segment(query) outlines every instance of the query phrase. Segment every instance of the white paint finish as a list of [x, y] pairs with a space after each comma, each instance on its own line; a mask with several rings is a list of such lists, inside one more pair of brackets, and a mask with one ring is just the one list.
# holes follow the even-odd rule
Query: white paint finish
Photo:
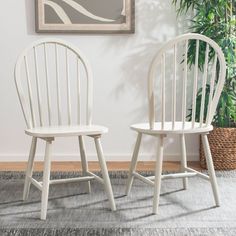
[[[171, 54], [172, 58], [175, 58], [175, 54], [170, 51], [175, 45], [179, 47], [184, 43], [184, 60], [178, 63], [178, 67], [181, 68], [184, 63], [184, 74], [180, 81], [182, 84], [182, 96], [179, 98], [175, 98], [180, 102], [179, 108], [182, 112], [181, 119], [176, 118], [176, 122], [182, 123], [182, 129], [184, 133], [186, 129], [185, 126], [187, 117], [186, 110], [188, 109], [186, 100], [187, 98], [187, 80], [192, 81], [188, 76], [187, 53], [188, 55], [188, 41], [196, 42], [196, 45], [200, 40], [200, 43], [206, 45], [205, 53], [205, 57], [204, 70], [203, 75], [200, 81], [202, 90], [201, 105], [200, 114], [200, 123], [199, 128], [205, 128], [209, 127], [215, 113], [215, 110], [225, 81], [226, 71], [226, 64], [224, 56], [222, 49], [218, 46], [216, 42], [209, 38], [203, 35], [191, 33], [186, 34], [182, 35], [176, 37], [164, 44], [161, 48], [156, 54], [153, 59], [149, 70], [148, 83], [148, 96], [149, 110], [152, 111], [148, 113], [154, 117], [149, 118], [149, 127], [150, 133], [154, 127], [154, 121], [158, 127], [158, 117], [155, 117], [155, 112], [152, 112], [157, 110], [161, 117], [161, 127], [160, 132], [166, 129], [164, 123], [168, 122], [168, 118], [165, 118], [166, 109], [165, 108], [166, 105], [165, 102], [167, 96], [164, 89], [163, 93], [163, 84], [167, 83], [170, 79], [169, 77], [165, 77], [165, 67], [163, 63], [165, 56], [163, 55]], [[210, 110], [210, 112], [207, 125], [204, 122], [207, 118], [204, 112], [205, 110], [205, 100], [207, 77], [210, 76], [208, 72], [209, 62], [209, 53], [210, 47], [213, 52], [217, 55], [219, 62], [220, 73], [215, 86], [215, 92], [211, 102], [207, 106], [206, 111]], [[158, 65], [161, 64], [161, 96], [160, 98], [155, 85], [159, 83], [159, 82], [157, 77]], [[179, 132], [179, 127], [171, 130], [167, 127], [168, 133], [177, 131]], [[194, 127], [192, 130], [188, 130], [189, 133], [198, 133], [197, 128]], [[190, 92], [195, 85], [189, 82], [188, 90], [189, 88]], [[158, 103], [162, 103], [160, 111], [158, 111], [156, 107], [160, 104]], [[171, 75], [176, 72], [174, 67], [174, 71], [170, 70]], [[181, 57], [181, 52], [179, 52], [179, 53]]]
[[52, 147], [52, 141], [50, 140], [48, 141], [46, 141], [46, 145], [44, 163], [43, 178], [42, 187], [41, 206], [41, 220], [46, 220], [47, 211], [48, 199], [49, 192], [50, 176], [51, 165]]
[[[200, 118], [200, 126], [202, 127], [204, 120], [204, 115], [205, 103], [206, 87], [208, 71], [209, 57], [209, 44], [207, 44], [207, 46], [205, 54], [205, 59], [204, 70], [202, 82], [202, 87], [201, 85], [202, 91], [201, 101]], [[212, 111], [211, 107], [209, 107], [213, 105], [212, 104], [213, 101], [210, 101], [208, 105], [208, 107], [207, 111], [210, 110], [210, 111], [215, 113], [215, 111]], [[220, 67], [222, 67], [222, 64], [220, 64]], [[209, 120], [209, 123], [211, 123], [211, 120]], [[213, 98], [211, 99], [213, 100]], [[220, 92], [221, 94], [221, 91]], [[218, 104], [218, 101], [217, 102]], [[211, 114], [210, 115], [211, 117]]]
[[[190, 169], [190, 172], [185, 172], [188, 170], [187, 163], [186, 147], [185, 138], [185, 134], [193, 134], [200, 133], [202, 137], [202, 140], [207, 162], [207, 166], [209, 171], [209, 179], [211, 183], [216, 206], [219, 206], [219, 195], [210, 147], [208, 142], [207, 135], [213, 128], [211, 124], [212, 118], [219, 100], [219, 95], [221, 94], [225, 80], [226, 70], [226, 64], [223, 52], [217, 44], [209, 38], [205, 36], [197, 34], [186, 34], [177, 37], [166, 43], [155, 56], [150, 67], [148, 81], [148, 90], [149, 122], [131, 125], [131, 129], [137, 132], [138, 136], [134, 150], [134, 154], [130, 165], [130, 169], [126, 189], [126, 194], [129, 194], [134, 176], [146, 183], [153, 185], [152, 179], [154, 181], [153, 214], [157, 214], [159, 205], [161, 185], [161, 179], [183, 178], [184, 189], [187, 189], [187, 177], [199, 176], [205, 179], [208, 177], [198, 172]], [[186, 114], [187, 104], [186, 100], [187, 94], [187, 79], [188, 73], [187, 68], [188, 40], [195, 40], [198, 48], [198, 40], [207, 45], [206, 48], [204, 70], [202, 81], [202, 94], [200, 115], [200, 123], [194, 122], [186, 122]], [[165, 90], [165, 85], [170, 79], [170, 77], [165, 78], [165, 56], [170, 48], [181, 43], [184, 42], [184, 61], [181, 61], [179, 66], [184, 63], [184, 75], [181, 82], [182, 88], [182, 95], [178, 98], [181, 102], [181, 116], [180, 120], [174, 120], [174, 127], [173, 124], [173, 113], [172, 116], [172, 121], [167, 121], [165, 109], [166, 104], [165, 101], [167, 96]], [[135, 170], [141, 138], [141, 134], [150, 135], [158, 139], [157, 153], [155, 167], [155, 176], [150, 178], [142, 176], [136, 173]], [[181, 173], [173, 174], [162, 175], [162, 170], [164, 147], [164, 139], [168, 134], [177, 134], [180, 136], [181, 152]], [[210, 46], [213, 49], [219, 60], [219, 65], [220, 71], [216, 86], [214, 95], [211, 97], [212, 101], [208, 104], [206, 108], [208, 112], [205, 115], [205, 100], [208, 66], [209, 62], [208, 58]], [[161, 83], [156, 87], [154, 81], [157, 81], [157, 75], [156, 71], [159, 63], [161, 66]], [[157, 105], [161, 104], [161, 110], [157, 112], [162, 117], [158, 123], [158, 117], [155, 117], [155, 113], [156, 107], [155, 102]], [[174, 71], [171, 73], [176, 73], [176, 51], [174, 48]], [[214, 68], [216, 59], [215, 59], [213, 67], [213, 78], [215, 78]], [[157, 91], [158, 87], [161, 87], [160, 97]], [[208, 120], [208, 123], [203, 123], [204, 119]], [[193, 83], [193, 90], [194, 94], [195, 83]], [[210, 84], [213, 85], [212, 78]], [[172, 92], [173, 90], [173, 82], [172, 84]], [[174, 99], [174, 105], [176, 102]]]
[[140, 133], [139, 133], [137, 134], [137, 138], [135, 146], [133, 153], [133, 154], [129, 170], [129, 176], [127, 180], [126, 190], [126, 194], [127, 196], [130, 192], [134, 177], [133, 174], [136, 168], [136, 166], [137, 164], [139, 151], [142, 138], [142, 134]]
[[198, 83], [198, 79], [199, 65], [198, 67], [199, 61], [199, 40], [197, 40], [196, 45], [196, 50], [194, 50], [198, 53], [195, 54], [195, 59], [194, 76], [193, 89], [192, 106], [192, 127], [193, 129], [195, 125], [196, 109], [196, 98], [198, 90], [198, 89], [197, 85], [198, 87], [197, 81]]
[[[92, 73], [88, 62], [78, 48], [65, 41], [53, 38], [55, 39], [44, 39], [36, 41], [26, 48], [19, 57], [16, 63], [15, 70], [15, 80], [16, 88], [22, 109], [22, 111], [25, 115], [25, 120], [28, 127], [25, 133], [33, 137], [31, 147], [27, 168], [23, 197], [24, 201], [28, 197], [30, 182], [34, 184], [38, 189], [42, 191], [41, 202], [41, 219], [46, 221], [49, 190], [49, 184], [55, 184], [82, 181], [88, 181], [87, 189], [90, 193], [90, 180], [95, 178], [101, 182], [101, 178], [95, 175], [87, 176], [85, 175], [92, 175], [88, 171], [88, 164], [86, 158], [82, 136], [88, 136], [94, 138], [95, 144], [103, 178], [103, 183], [109, 199], [112, 211], [116, 211], [116, 207], [110, 181], [100, 139], [102, 134], [109, 130], [105, 127], [92, 125]], [[48, 85], [48, 75], [47, 64], [46, 45], [50, 45], [56, 49], [55, 57], [55, 61], [56, 73], [57, 92], [56, 95], [57, 100], [61, 99], [59, 91], [63, 92], [63, 88], [59, 90], [58, 85], [60, 80], [58, 76], [59, 65], [58, 44], [65, 51], [66, 73], [66, 84], [65, 88], [67, 96], [67, 117], [68, 115], [67, 125], [48, 126], [43, 123], [43, 112], [41, 96], [41, 87], [42, 81], [39, 80], [39, 63], [36, 49], [43, 45], [43, 57], [45, 61], [46, 68], [45, 72], [47, 93], [47, 101], [49, 105], [48, 94], [49, 96]], [[79, 177], [72, 179], [50, 180], [52, 149], [52, 141], [59, 137], [67, 137], [70, 136], [77, 136], [79, 140], [81, 159], [82, 163], [83, 177]], [[71, 105], [70, 86], [71, 78], [69, 75], [69, 65], [73, 62], [69, 62], [69, 57], [68, 53], [69, 49], [75, 58], [75, 66], [77, 70], [78, 58], [84, 67], [86, 78], [86, 94], [85, 111], [87, 111], [85, 125], [71, 125]], [[26, 76], [25, 80], [28, 85], [23, 91], [23, 84], [22, 65], [25, 60], [24, 59], [29, 56], [33, 49], [35, 70], [37, 98], [38, 102], [35, 104], [38, 108], [39, 123], [34, 122], [31, 115], [27, 116], [24, 112], [32, 106], [26, 102], [29, 89], [29, 81], [32, 81], [33, 76], [29, 77], [26, 69]], [[46, 145], [44, 161], [43, 178], [42, 183], [38, 182], [32, 178], [32, 172], [34, 159], [36, 148], [36, 142], [37, 138], [41, 138], [42, 140], [46, 141]], [[60, 120], [60, 109], [59, 109], [53, 113], [59, 114], [59, 122]], [[50, 124], [50, 109], [47, 107], [49, 119]], [[60, 103], [58, 102], [58, 108], [60, 108]], [[27, 99], [31, 101], [31, 96]], [[78, 79], [78, 74], [76, 79]]]
[[[185, 42], [184, 60], [184, 72], [182, 84], [182, 120], [183, 124], [182, 125], [182, 129], [185, 129], [186, 116], [187, 104], [187, 87], [188, 71], [188, 62], [187, 64], [188, 58], [188, 38]], [[174, 102], [176, 102], [175, 100]]]
[[33, 171], [33, 167], [35, 155], [37, 143], [37, 139], [36, 137], [32, 137], [32, 141], [30, 151], [29, 157], [27, 165], [27, 167], [25, 175], [25, 181], [23, 193], [23, 199], [24, 201], [28, 199], [29, 192], [30, 186], [30, 179], [32, 176]]
[[179, 134], [183, 133], [187, 134], [196, 133], [208, 132], [214, 129], [212, 125], [208, 125], [208, 127], [205, 123], [202, 127], [198, 127], [200, 126], [200, 123], [196, 122], [194, 128], [192, 128], [192, 123], [190, 122], [185, 122], [184, 129], [183, 128], [183, 122], [179, 121], [177, 122], [175, 122], [175, 127], [176, 128], [172, 129], [172, 122], [165, 122], [164, 130], [162, 127], [162, 122], [155, 122], [152, 129], [150, 129], [150, 125], [147, 123], [142, 123], [131, 125], [131, 129], [148, 134]]
[[[35, 114], [33, 105], [32, 96], [32, 91], [30, 79], [29, 69], [27, 57], [25, 56], [24, 58], [26, 74], [27, 82], [28, 93], [29, 99], [30, 110], [31, 118], [31, 122], [27, 120], [28, 113], [23, 105], [24, 103], [21, 102], [22, 109], [24, 114], [24, 117], [26, 121], [26, 123], [28, 127], [35, 126]], [[19, 93], [20, 98], [21, 96], [21, 101], [25, 98]], [[19, 85], [19, 91], [22, 91], [21, 85]]]
[[162, 63], [161, 68], [162, 68], [161, 73], [162, 74], [161, 79], [161, 98], [162, 96], [161, 103], [162, 111], [161, 116], [161, 120], [162, 124], [161, 122], [162, 129], [164, 129], [165, 122], [165, 118], [166, 104], [165, 99], [166, 101], [165, 85], [165, 80], [166, 82], [165, 77], [166, 77], [165, 74], [166, 68], [165, 63], [166, 65], [165, 59], [166, 61], [165, 56], [165, 54], [162, 54], [161, 63]]
[[48, 114], [49, 126], [53, 125], [52, 124], [52, 120], [51, 118], [52, 116], [51, 101], [50, 84], [49, 77], [48, 66], [48, 62], [47, 47], [45, 42], [44, 45], [44, 53], [45, 59], [44, 57], [45, 65], [45, 73], [46, 81], [47, 97], [48, 110]]
[[174, 77], [172, 83], [172, 92], [171, 97], [172, 95], [172, 102], [171, 100], [172, 106], [172, 129], [176, 128], [175, 127], [176, 113], [176, 92], [177, 88], [176, 87], [177, 71], [177, 47], [178, 46], [174, 45], [174, 60], [173, 58], [174, 62], [173, 61], [174, 65], [174, 71], [173, 69]]
[[73, 125], [75, 126], [54, 126], [38, 127], [31, 129], [29, 129], [25, 130], [25, 133], [31, 136], [40, 137], [66, 137], [71, 136], [88, 135], [103, 134], [108, 132], [108, 129], [105, 127], [96, 125], [84, 126], [86, 125], [81, 126], [77, 126]]
[[[68, 124], [71, 125], [71, 92], [70, 85], [71, 87], [70, 81], [71, 77], [70, 79], [69, 66], [68, 54], [68, 50], [66, 47], [65, 51], [66, 65], [66, 70], [67, 86], [67, 100], [68, 112], [67, 110], [68, 114]], [[79, 93], [77, 96], [78, 98]], [[79, 58], [76, 59], [79, 60]]]
[[220, 202], [219, 191], [217, 182], [214, 167], [211, 152], [208, 140], [207, 135], [202, 135], [202, 139], [204, 151], [206, 158], [207, 166], [209, 173], [209, 179], [211, 183], [213, 193], [215, 201], [216, 206], [218, 207], [220, 206]]
[[[210, 79], [210, 91], [209, 98], [210, 108], [211, 106], [212, 98], [213, 96], [215, 83], [216, 77], [216, 68], [218, 59], [216, 54], [214, 60], [214, 61], [212, 69], [212, 75]], [[209, 109], [207, 115], [207, 117], [206, 122], [209, 123], [210, 121], [211, 109]]]
[[[41, 87], [39, 79], [38, 62], [37, 51], [36, 46], [33, 47], [34, 55], [34, 62], [35, 66], [36, 80], [37, 94], [38, 108], [39, 116], [40, 126], [43, 126], [43, 121], [42, 102]], [[26, 52], [23, 57], [26, 57], [27, 56]], [[18, 76], [16, 72], [15, 77]], [[32, 79], [33, 75], [32, 76], [30, 79]], [[15, 71], [17, 71], [17, 67], [16, 69]], [[34, 127], [37, 125], [35, 124], [36, 125], [32, 127]], [[29, 117], [28, 119], [30, 119]]]
[[188, 167], [186, 167], [185, 170], [187, 171], [196, 173], [198, 176], [206, 180], [209, 180], [210, 179], [208, 175], [204, 174], [193, 169]]
[[43, 183], [39, 182], [33, 178], [30, 178], [30, 182], [39, 190], [42, 191], [42, 184]]
[[[74, 45], [58, 38], [45, 38], [31, 43], [20, 55], [16, 63], [15, 70], [15, 82], [23, 113], [26, 110], [30, 110], [32, 114], [30, 115], [25, 114], [26, 124], [32, 123], [34, 126], [28, 126], [28, 129], [36, 128], [40, 126], [45, 128], [46, 124], [43, 122], [44, 114], [47, 109], [43, 109], [42, 104], [42, 92], [44, 79], [47, 75], [48, 70], [53, 71], [56, 69], [56, 73], [55, 77], [57, 88], [55, 96], [57, 98], [58, 110], [58, 116], [59, 126], [63, 125], [61, 116], [63, 111], [67, 112], [67, 120], [64, 124], [71, 126], [71, 96], [70, 85], [73, 79], [73, 76], [69, 74], [69, 64], [76, 62], [75, 68], [77, 65], [78, 58], [81, 63], [85, 72], [85, 76], [82, 79], [86, 81], [85, 89], [84, 90], [88, 92], [85, 95], [86, 102], [85, 103], [85, 112], [86, 121], [85, 125], [90, 126], [92, 119], [92, 104], [93, 98], [92, 73], [90, 65], [83, 53]], [[45, 72], [39, 79], [39, 72], [40, 68], [37, 50], [43, 45], [44, 50], [41, 56], [45, 61], [46, 66], [47, 65], [46, 61], [45, 46], [48, 45], [48, 47], [55, 48], [55, 54], [52, 59], [56, 61], [54, 66], [46, 68]], [[35, 78], [36, 83], [38, 114], [36, 113], [39, 118], [39, 123], [35, 122], [34, 118], [35, 112], [31, 109], [35, 104], [28, 104], [26, 99], [32, 100], [32, 95], [30, 83], [33, 83]], [[34, 77], [33, 72], [29, 78], [28, 72], [29, 72], [26, 65], [26, 78], [22, 74], [24, 71], [23, 62], [33, 52], [34, 56], [33, 61], [35, 68], [35, 75]], [[63, 110], [62, 100], [64, 100], [63, 93], [64, 92], [63, 81], [64, 76], [66, 77], [66, 86], [67, 108]], [[59, 70], [64, 64], [66, 68], [65, 75], [60, 76], [59, 75]], [[74, 57], [74, 60], [69, 60], [68, 55], [69, 51]], [[65, 54], [59, 56], [59, 46], [61, 50], [65, 51]], [[23, 87], [24, 81], [27, 81], [28, 86]], [[53, 77], [49, 79], [53, 81]], [[45, 90], [48, 89], [46, 85]], [[29, 99], [27, 96], [29, 93]], [[49, 99], [53, 99], [53, 95], [52, 97]], [[76, 99], [79, 96], [75, 96]]]
[[162, 166], [163, 162], [164, 144], [164, 135], [159, 135], [157, 138], [158, 143], [157, 148], [157, 152], [155, 168], [155, 173], [154, 188], [153, 205], [153, 213], [156, 214], [158, 213], [159, 202], [160, 198], [161, 183], [162, 175]]
[[77, 122], [79, 126], [81, 123], [81, 116], [80, 109], [81, 111], [80, 98], [80, 93], [81, 95], [80, 86], [80, 62], [78, 58], [77, 65], [77, 97], [78, 95], [77, 100]]
[[170, 179], [181, 178], [186, 179], [186, 177], [194, 177], [198, 174], [196, 173], [175, 173], [177, 174], [172, 174], [164, 175], [163, 174], [162, 179]]
[[[88, 172], [88, 165], [87, 158], [86, 154], [85, 149], [83, 138], [84, 137], [80, 136], [78, 137], [79, 145], [80, 153], [82, 168], [83, 176], [87, 176], [86, 175]], [[90, 181], [88, 181], [87, 184], [87, 192], [90, 193], [91, 191]]]
[[116, 211], [116, 206], [114, 198], [111, 184], [106, 164], [101, 143], [101, 138], [100, 136], [96, 136], [95, 138], [94, 136], [95, 147], [96, 145], [97, 154], [101, 170], [102, 174], [102, 177], [104, 182], [104, 186], [107, 193], [108, 198], [110, 203], [110, 208], [111, 206], [112, 211]]
[[86, 181], [84, 182], [89, 182], [89, 181], [94, 179], [94, 177], [90, 176], [86, 176], [82, 177], [72, 178], [62, 179], [50, 180], [50, 184], [54, 184], [67, 183], [77, 182], [81, 182]]
[[[136, 33], [132, 35], [95, 35], [53, 35], [71, 42], [83, 50], [91, 63], [94, 74], [94, 122], [100, 124], [108, 126], [110, 132], [104, 136], [103, 143], [106, 160], [124, 160], [129, 161], [132, 154], [132, 146], [136, 135], [128, 129], [129, 125], [136, 122], [147, 122], [146, 104], [142, 97], [146, 95], [147, 66], [158, 48], [169, 39], [186, 31], [185, 24], [185, 19], [176, 21], [176, 14], [174, 9], [171, 5], [171, 0], [136, 0]], [[0, 151], [0, 161], [26, 161], [28, 157], [28, 148], [32, 139], [25, 136], [22, 129], [24, 122], [15, 90], [13, 79], [13, 70], [17, 55], [31, 42], [44, 37], [53, 37], [49, 35], [36, 34], [34, 28], [34, 1], [30, 0], [21, 1], [17, 0], [3, 1], [0, 11], [0, 27], [2, 36], [0, 47], [0, 60], [1, 64], [0, 73], [0, 104], [1, 108], [0, 137], [1, 142]], [[54, 145], [53, 160], [78, 160], [78, 141], [74, 139], [59, 139]], [[155, 142], [144, 136], [142, 148], [140, 150], [140, 160], [155, 160]], [[175, 136], [167, 136], [165, 143], [165, 159], [173, 160], [178, 159], [179, 144], [175, 142]], [[198, 147], [199, 137], [187, 138], [188, 155], [193, 160], [198, 160]], [[89, 160], [96, 160], [95, 147], [85, 139]], [[36, 160], [42, 160], [44, 147], [39, 140]], [[123, 137], [126, 137], [125, 143]]]
[[61, 99], [60, 86], [59, 71], [59, 65], [58, 50], [58, 46], [59, 45], [55, 44], [55, 48], [56, 64], [56, 79], [57, 95], [57, 100], [58, 116], [58, 125], [61, 125], [62, 124], [61, 111]]
[[[181, 171], [184, 172], [187, 167], [187, 161], [186, 146], [185, 135], [183, 134], [180, 135], [181, 156]], [[187, 178], [183, 178], [183, 185], [184, 189], [187, 189], [188, 184], [188, 180]]]
[[104, 184], [104, 180], [100, 177], [89, 171], [86, 173], [90, 176], [94, 177], [94, 179], [95, 179], [102, 184]]
[[[131, 175], [134, 175], [132, 176], [142, 181], [147, 184], [152, 185], [150, 186], [154, 186], [154, 182], [150, 180], [150, 178], [149, 177], [145, 177], [136, 172], [135, 172]], [[128, 192], [125, 194], [128, 195]]]

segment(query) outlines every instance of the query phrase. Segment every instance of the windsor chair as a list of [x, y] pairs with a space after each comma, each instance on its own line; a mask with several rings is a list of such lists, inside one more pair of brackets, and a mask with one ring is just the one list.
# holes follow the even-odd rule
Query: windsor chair
[[[226, 65], [223, 53], [219, 46], [212, 40], [205, 36], [197, 34], [185, 34], [174, 39], [165, 44], [156, 55], [151, 64], [149, 72], [148, 85], [149, 119], [149, 123], [134, 124], [130, 128], [138, 133], [130, 167], [126, 190], [127, 196], [130, 192], [134, 177], [154, 187], [153, 209], [153, 213], [157, 214], [158, 210], [161, 185], [161, 180], [171, 178], [182, 178], [184, 189], [187, 189], [188, 181], [188, 177], [198, 176], [211, 182], [212, 189], [216, 206], [220, 205], [218, 189], [211, 153], [208, 141], [207, 134], [213, 129], [212, 122], [222, 89], [224, 84], [226, 72]], [[139, 150], [143, 134], [154, 136], [158, 141], [155, 171], [155, 176], [145, 177], [135, 171], [138, 158]], [[162, 164], [163, 160], [164, 138], [169, 134], [174, 134], [179, 136], [181, 145], [181, 173], [172, 174], [162, 175]], [[186, 134], [200, 134], [204, 148], [208, 167], [209, 175], [206, 175], [187, 166], [186, 146], [185, 139]], [[192, 71], [188, 64], [188, 57], [190, 41], [196, 51], [194, 58], [194, 67]], [[198, 92], [201, 87], [200, 112], [196, 103]], [[191, 107], [192, 117], [190, 121], [186, 118], [188, 114], [188, 107]], [[201, 55], [199, 49], [202, 46], [205, 50], [205, 54]], [[202, 72], [198, 69], [202, 64]], [[170, 104], [167, 109], [167, 102]], [[208, 97], [208, 104], [206, 101]]]
[[[25, 131], [26, 135], [32, 136], [32, 140], [26, 173], [23, 196], [23, 201], [28, 198], [31, 183], [42, 192], [41, 201], [41, 219], [45, 221], [47, 213], [48, 196], [50, 184], [85, 181], [87, 192], [90, 192], [90, 181], [94, 179], [104, 184], [112, 211], [116, 210], [113, 194], [100, 140], [102, 134], [107, 133], [108, 129], [105, 127], [92, 124], [92, 99], [93, 87], [92, 72], [88, 61], [78, 48], [65, 41], [56, 39], [44, 39], [35, 42], [25, 49], [18, 59], [15, 68], [15, 82], [20, 102], [27, 128]], [[50, 167], [52, 151], [52, 145], [55, 138], [73, 136], [78, 137], [83, 177], [55, 180], [50, 180]], [[100, 177], [89, 171], [86, 156], [83, 136], [87, 136], [93, 138], [94, 140], [103, 178]], [[34, 159], [38, 139], [46, 141], [46, 147], [44, 160], [43, 179], [40, 183], [32, 177]]]

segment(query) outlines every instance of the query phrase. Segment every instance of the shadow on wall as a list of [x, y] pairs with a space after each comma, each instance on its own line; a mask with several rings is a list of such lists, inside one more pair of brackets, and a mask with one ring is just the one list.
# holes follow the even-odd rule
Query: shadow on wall
[[[119, 53], [122, 58], [122, 63], [119, 71], [121, 71], [119, 83], [113, 91], [111, 91], [111, 96], [115, 99], [122, 97], [124, 93], [130, 90], [135, 90], [135, 95], [134, 99], [146, 100], [147, 96], [147, 77], [150, 64], [154, 56], [162, 45], [170, 39], [184, 32], [184, 21], [180, 18], [176, 19], [175, 9], [172, 5], [170, 0], [136, 0], [136, 31], [134, 35], [120, 36], [111, 37], [108, 40], [104, 48], [104, 52], [109, 45], [110, 51], [114, 53], [120, 52]], [[139, 121], [144, 119], [147, 120], [147, 102], [143, 102], [138, 108], [129, 112], [136, 117], [132, 117], [134, 121]]]
[[[131, 123], [148, 121], [147, 83], [148, 70], [151, 62], [154, 56], [162, 45], [170, 39], [185, 32], [186, 32], [187, 26], [186, 20], [180, 17], [176, 18], [176, 11], [174, 6], [172, 6], [172, 0], [136, 0], [136, 31], [134, 35], [120, 36], [116, 36], [115, 41], [112, 36], [105, 45], [104, 52], [109, 45], [110, 49], [113, 53], [118, 52], [122, 58], [122, 63], [119, 70], [121, 72], [118, 85], [116, 87], [111, 93], [112, 98], [116, 100], [122, 98], [123, 94], [130, 93], [134, 94], [134, 106], [132, 106], [128, 115]], [[143, 141], [146, 150], [150, 150], [151, 146], [153, 149], [153, 143], [149, 141], [153, 137], [146, 137]], [[173, 139], [171, 137], [166, 144], [168, 146], [173, 143]]]

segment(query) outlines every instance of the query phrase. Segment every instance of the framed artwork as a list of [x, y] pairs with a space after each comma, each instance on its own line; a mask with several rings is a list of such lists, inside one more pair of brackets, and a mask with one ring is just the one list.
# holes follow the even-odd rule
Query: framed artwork
[[134, 25], [135, 5], [134, 0], [36, 0], [36, 32], [53, 33], [63, 32], [64, 33], [134, 33], [135, 23]]

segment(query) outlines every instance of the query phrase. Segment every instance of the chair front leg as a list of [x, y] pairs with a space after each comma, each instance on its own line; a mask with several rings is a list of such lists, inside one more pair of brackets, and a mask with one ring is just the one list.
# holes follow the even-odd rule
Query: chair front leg
[[213, 162], [210, 148], [207, 136], [207, 134], [204, 134], [200, 137], [202, 137], [202, 141], [205, 155], [208, 169], [209, 173], [210, 180], [212, 188], [212, 189], [214, 196], [216, 206], [220, 206], [219, 192], [216, 177]]
[[154, 190], [153, 207], [153, 214], [157, 214], [158, 212], [159, 203], [161, 186], [162, 168], [163, 160], [164, 142], [164, 135], [160, 135], [159, 137], [158, 135], [157, 155], [156, 158], [155, 173]]
[[43, 179], [42, 186], [42, 190], [41, 207], [41, 218], [42, 220], [46, 220], [47, 210], [48, 200], [49, 188], [50, 178], [51, 162], [52, 144], [52, 140], [50, 139], [49, 138], [46, 142], [46, 147], [44, 161]]
[[126, 191], [125, 194], [128, 195], [129, 195], [133, 182], [134, 177], [133, 174], [133, 173], [136, 168], [138, 157], [138, 155], [140, 147], [142, 137], [142, 133], [138, 133], [136, 142], [135, 147], [133, 153], [132, 159], [130, 165], [129, 174], [126, 187]]
[[30, 151], [28, 160], [27, 167], [25, 175], [25, 179], [23, 195], [23, 201], [27, 200], [29, 195], [30, 186], [31, 184], [30, 179], [32, 176], [33, 171], [33, 167], [35, 155], [37, 143], [37, 139], [36, 137], [32, 137], [32, 139]]
[[[187, 165], [187, 161], [186, 148], [185, 135], [183, 134], [180, 135], [181, 147], [181, 170], [182, 172], [186, 172]], [[186, 191], [188, 184], [188, 179], [189, 178], [185, 177], [183, 179], [183, 186]]]
[[[83, 176], [86, 176], [88, 171], [88, 166], [85, 150], [83, 139], [83, 137], [81, 136], [78, 137], [79, 141], [80, 151], [81, 160], [82, 170]], [[90, 182], [89, 180], [86, 184], [87, 192], [90, 193], [91, 191], [91, 187]]]
[[100, 136], [95, 136], [94, 139], [97, 152], [98, 160], [99, 158], [99, 163], [100, 165], [103, 178], [105, 189], [107, 193], [110, 204], [112, 211], [115, 211], [116, 209], [116, 205], [114, 199], [113, 193], [107, 168], [103, 153], [103, 150], [101, 144]]

